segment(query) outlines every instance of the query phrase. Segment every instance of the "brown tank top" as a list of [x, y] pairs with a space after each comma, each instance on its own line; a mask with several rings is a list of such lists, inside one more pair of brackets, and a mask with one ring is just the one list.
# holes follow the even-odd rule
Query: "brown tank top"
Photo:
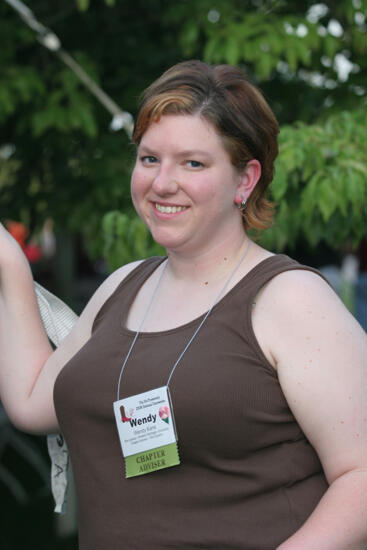
[[[216, 305], [175, 371], [170, 386], [179, 442], [181, 465], [130, 479], [124, 479], [124, 465], [113, 412], [120, 369], [135, 333], [124, 328], [128, 310], [139, 288], [164, 258], [152, 258], [142, 263], [128, 275], [102, 307], [95, 320], [91, 339], [64, 368], [56, 380], [54, 396], [57, 415], [70, 451], [77, 490], [80, 550], [201, 549], [273, 550], [299, 528], [313, 510], [328, 486], [317, 455], [301, 430], [290, 410], [279, 385], [276, 373], [263, 354], [255, 337], [251, 322], [252, 303], [260, 288], [277, 274], [290, 269], [308, 269], [285, 256], [277, 255], [262, 261], [226, 294]], [[123, 374], [120, 397], [124, 398], [166, 384], [170, 370], [200, 322], [200, 318], [172, 330], [140, 334]]]

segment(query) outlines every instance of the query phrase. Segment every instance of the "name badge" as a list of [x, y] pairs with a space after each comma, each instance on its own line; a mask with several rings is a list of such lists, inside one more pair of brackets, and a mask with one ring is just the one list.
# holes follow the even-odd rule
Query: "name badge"
[[125, 459], [126, 478], [133, 477], [180, 464], [177, 442], [177, 438], [172, 407], [168, 387], [164, 386], [159, 388], [116, 401], [113, 405], [116, 422], [123, 455]]

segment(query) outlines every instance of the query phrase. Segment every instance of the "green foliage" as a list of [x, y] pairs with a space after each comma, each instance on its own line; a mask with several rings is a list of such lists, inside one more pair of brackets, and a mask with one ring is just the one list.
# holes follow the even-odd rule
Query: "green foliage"
[[29, 102], [33, 96], [40, 96], [45, 94], [46, 90], [44, 84], [40, 79], [35, 68], [21, 65], [5, 67], [3, 73], [0, 77], [0, 123], [3, 123], [11, 115], [15, 113], [19, 105]]
[[[232, 63], [241, 65], [255, 83], [259, 84], [281, 123], [280, 149], [272, 195], [278, 204], [275, 226], [263, 235], [263, 242], [274, 249], [280, 249], [304, 239], [313, 246], [322, 241], [336, 247], [349, 238], [356, 242], [366, 231], [366, 158], [367, 128], [364, 103], [367, 89], [367, 47], [366, 30], [367, 0], [324, 1], [327, 11], [313, 19], [308, 14], [314, 3], [291, 0], [208, 0], [135, 0], [92, 2], [88, 0], [56, 0], [50, 4], [42, 0], [30, 0], [29, 6], [45, 25], [50, 26], [60, 38], [64, 47], [122, 108], [134, 114], [138, 97], [142, 90], [172, 64], [187, 58], [202, 58], [213, 63]], [[99, 256], [105, 248], [111, 267], [149, 253], [152, 245], [142, 237], [141, 223], [133, 220], [129, 189], [130, 172], [134, 154], [124, 132], [112, 133], [109, 129], [110, 117], [58, 57], [42, 47], [11, 7], [2, 1], [0, 8], [0, 148], [9, 143], [15, 150], [10, 158], [0, 161], [0, 219], [13, 218], [26, 222], [34, 231], [48, 217], [55, 219], [56, 227], [83, 234], [90, 256]], [[111, 209], [129, 217], [129, 223], [120, 221], [129, 235], [120, 246], [112, 242], [120, 232], [101, 228], [101, 220]], [[348, 78], [340, 77], [336, 61], [341, 54], [353, 65]], [[334, 20], [341, 24], [341, 34], [330, 30]]]
[[112, 211], [105, 215], [103, 219], [104, 247], [104, 256], [111, 270], [116, 269], [122, 265], [135, 260], [146, 258], [152, 256], [160, 256], [165, 255], [164, 248], [154, 242], [147, 228], [141, 220], [135, 215], [129, 216], [118, 211]]
[[[114, 133], [109, 130], [110, 116], [59, 58], [38, 43], [34, 34], [6, 3], [0, 3], [0, 62], [2, 69], [0, 76], [0, 147], [10, 143], [15, 153], [6, 161], [0, 161], [0, 180], [1, 184], [0, 219], [17, 219], [31, 226], [32, 233], [49, 217], [54, 219], [56, 227], [84, 235], [87, 249], [93, 257], [99, 256], [103, 251], [102, 216], [112, 208], [124, 211], [131, 209], [129, 182], [134, 152], [124, 131]], [[75, 0], [68, 0], [50, 5], [40, 0], [35, 0], [28, 5], [43, 24], [50, 26], [60, 38], [64, 47], [122, 108], [134, 112], [138, 93], [168, 64], [174, 63], [179, 55], [174, 35], [167, 37], [167, 45], [156, 42], [156, 33], [165, 35], [157, 20], [155, 0], [122, 3], [115, 7], [113, 2], [93, 3], [82, 16], [78, 8], [87, 8], [87, 4], [77, 6]]]
[[[90, 5], [90, 0], [76, 0], [76, 4], [79, 10], [81, 11], [85, 11], [89, 9]], [[115, 0], [105, 0], [105, 4], [108, 6], [112, 6], [115, 4]]]
[[90, 102], [85, 101], [85, 94], [80, 91], [80, 84], [74, 74], [67, 69], [63, 69], [58, 76], [55, 83], [56, 89], [52, 92], [48, 94], [48, 108], [35, 112], [32, 118], [32, 128], [34, 136], [37, 137], [45, 133], [50, 129], [58, 131], [62, 133], [68, 133], [73, 130], [80, 130], [90, 137], [95, 137], [97, 133], [97, 127]]
[[[225, 24], [219, 29], [207, 28], [208, 39], [204, 53], [205, 59], [212, 63], [226, 62], [235, 65], [241, 62], [252, 65], [253, 70], [260, 81], [268, 79], [273, 71], [277, 69], [279, 62], [286, 62], [293, 72], [301, 65], [308, 67], [312, 65], [312, 51], [320, 51], [320, 39], [314, 26], [306, 22], [303, 17], [277, 16], [274, 12], [266, 17], [256, 12], [247, 15], [240, 21], [236, 20]], [[329, 36], [329, 56], [334, 54], [338, 46], [338, 41]], [[295, 31], [300, 24], [304, 25], [307, 30], [307, 35], [301, 39]], [[323, 46], [326, 50], [326, 40]]]
[[279, 205], [275, 226], [262, 235], [263, 243], [272, 248], [281, 249], [288, 245], [295, 245], [301, 236], [314, 247], [322, 240], [334, 248], [342, 244], [349, 238], [356, 245], [366, 233], [367, 225], [367, 145], [365, 139], [365, 130], [367, 122], [367, 103], [363, 102], [360, 108], [354, 112], [341, 112], [330, 117], [323, 124], [307, 125], [300, 123], [295, 126], [283, 126], [280, 136], [280, 154], [276, 164], [276, 173], [271, 189], [272, 197]]
[[5, 189], [5, 187], [9, 187], [14, 185], [17, 179], [17, 172], [20, 165], [18, 161], [11, 159], [1, 158], [1, 149], [0, 151], [0, 192], [3, 193]]

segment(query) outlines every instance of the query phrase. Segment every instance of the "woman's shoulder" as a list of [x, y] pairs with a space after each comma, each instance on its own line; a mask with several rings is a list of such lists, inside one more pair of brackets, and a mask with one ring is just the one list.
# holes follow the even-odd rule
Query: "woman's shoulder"
[[321, 272], [315, 268], [301, 264], [296, 260], [285, 254], [273, 254], [261, 247], [257, 247], [255, 260], [248, 271], [248, 277], [251, 281], [254, 291], [259, 297], [264, 295], [267, 299], [278, 298], [280, 294], [287, 301], [289, 296], [292, 302], [296, 296], [301, 296], [303, 289], [311, 290], [314, 288], [320, 291], [330, 292], [331, 288], [329, 283]]
[[277, 355], [290, 356], [293, 348], [298, 352], [310, 342], [327, 342], [332, 333], [334, 337], [334, 348], [336, 349], [341, 341], [338, 335], [353, 334], [357, 339], [363, 337], [363, 331], [353, 316], [344, 305], [337, 294], [322, 276], [315, 271], [303, 268], [284, 271], [269, 281], [258, 295], [253, 313], [253, 321], [255, 330], [258, 334], [264, 348], [270, 350], [273, 357]]
[[145, 261], [143, 260], [139, 260], [124, 265], [113, 272], [106, 278], [94, 293], [88, 302], [81, 315], [78, 323], [84, 328], [83, 332], [90, 334], [95, 319], [98, 313], [123, 281], [136, 269]]
[[154, 256], [146, 259], [136, 261], [126, 264], [115, 271], [103, 282], [92, 297], [86, 308], [88, 311], [88, 317], [92, 327], [99, 314], [104, 312], [113, 300], [116, 294], [131, 278], [137, 277], [137, 283], [141, 280], [143, 280], [166, 258], [162, 257]]
[[291, 263], [288, 269], [282, 271], [272, 278], [269, 281], [260, 292], [257, 300], [261, 305], [267, 309], [271, 309], [273, 315], [283, 319], [293, 319], [302, 318], [318, 312], [324, 312], [327, 308], [338, 309], [344, 311], [345, 309], [336, 293], [321, 273], [315, 269], [295, 263]]
[[97, 302], [101, 307], [105, 301], [110, 297], [119, 285], [125, 280], [127, 276], [135, 270], [138, 266], [142, 264], [144, 260], [139, 260], [124, 265], [117, 269], [108, 276], [98, 288], [94, 294], [91, 299], [97, 306]]
[[300, 345], [305, 333], [309, 336], [322, 331], [326, 327], [330, 328], [334, 323], [345, 326], [349, 324], [351, 316], [340, 300], [336, 293], [320, 273], [313, 269], [291, 261], [288, 269], [282, 271], [268, 281], [262, 288], [256, 297], [252, 313], [252, 321], [255, 333], [264, 352], [272, 364], [276, 366], [277, 361], [274, 360], [278, 348], [284, 345], [290, 354], [290, 340]]
[[279, 263], [284, 264], [281, 271], [269, 281], [268, 286], [269, 291], [286, 292], [298, 295], [311, 290], [319, 292], [333, 292], [332, 288], [322, 273], [318, 269], [301, 264], [294, 260], [283, 255], [277, 255], [272, 257], [274, 262], [279, 259]]

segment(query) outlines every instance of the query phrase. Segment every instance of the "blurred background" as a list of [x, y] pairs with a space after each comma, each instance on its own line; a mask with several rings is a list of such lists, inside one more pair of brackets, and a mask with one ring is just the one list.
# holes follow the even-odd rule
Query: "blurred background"
[[[0, 218], [21, 244], [31, 263], [35, 278], [79, 313], [94, 290], [112, 269], [134, 259], [163, 253], [134, 213], [130, 200], [129, 181], [135, 153], [129, 138], [129, 114], [135, 115], [139, 95], [147, 85], [174, 63], [195, 57], [211, 63], [240, 64], [253, 82], [261, 88], [281, 124], [280, 151], [270, 195], [277, 204], [275, 225], [261, 235], [260, 242], [275, 252], [285, 252], [302, 262], [322, 269], [361, 324], [367, 326], [367, 0], [331, 0], [320, 3], [296, 0], [29, 0], [24, 4], [16, 0], [0, 0]], [[31, 549], [76, 549], [75, 508], [71, 491], [67, 516], [54, 515], [49, 483], [49, 462], [44, 439], [21, 434], [11, 427], [4, 412], [0, 409], [0, 550]]]

